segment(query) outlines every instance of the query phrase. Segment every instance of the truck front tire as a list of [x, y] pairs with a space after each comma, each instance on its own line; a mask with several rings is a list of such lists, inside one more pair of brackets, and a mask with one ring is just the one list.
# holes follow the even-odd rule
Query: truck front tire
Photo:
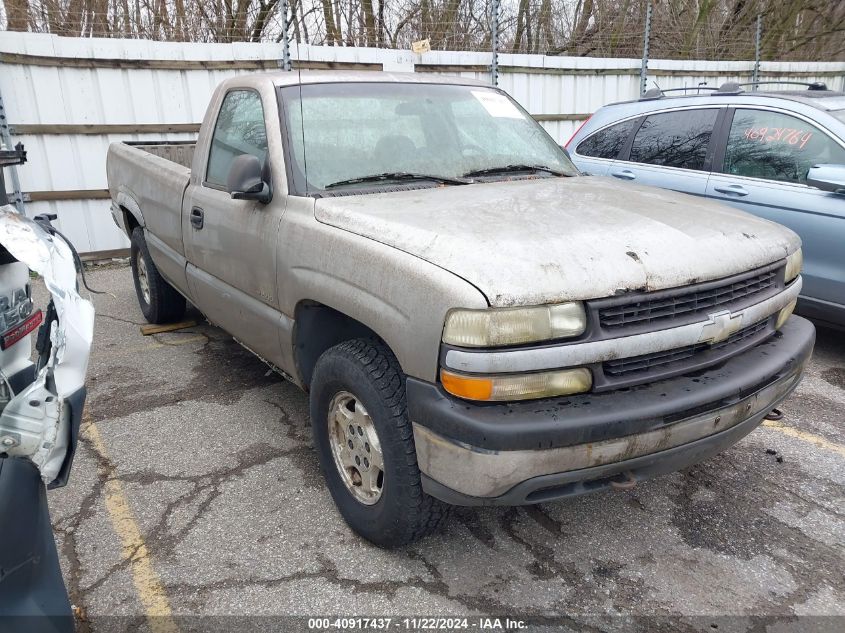
[[160, 324], [178, 321], [184, 315], [186, 304], [184, 297], [165, 281], [157, 269], [150, 256], [144, 235], [142, 226], [134, 227], [131, 238], [130, 260], [138, 302], [144, 316], [149, 323]]
[[315, 445], [328, 487], [339, 511], [351, 528], [364, 538], [381, 547], [397, 547], [416, 541], [437, 528], [447, 513], [449, 507], [422, 491], [411, 423], [408, 418], [405, 390], [405, 377], [396, 359], [387, 347], [373, 340], [356, 339], [341, 343], [323, 353], [316, 364], [310, 390], [311, 423]]

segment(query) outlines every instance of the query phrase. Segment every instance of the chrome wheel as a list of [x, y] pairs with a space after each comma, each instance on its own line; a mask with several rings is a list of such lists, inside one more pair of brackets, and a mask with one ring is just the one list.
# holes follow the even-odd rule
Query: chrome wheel
[[150, 288], [147, 267], [143, 256], [140, 251], [136, 255], [136, 268], [142, 296], [145, 303], [150, 304]]
[[384, 470], [383, 457], [378, 436], [371, 418], [362, 404], [353, 394], [343, 391], [336, 394], [330, 404], [328, 412], [328, 432], [329, 442], [335, 465], [346, 487], [358, 501], [366, 505], [373, 505], [381, 498], [384, 480]]

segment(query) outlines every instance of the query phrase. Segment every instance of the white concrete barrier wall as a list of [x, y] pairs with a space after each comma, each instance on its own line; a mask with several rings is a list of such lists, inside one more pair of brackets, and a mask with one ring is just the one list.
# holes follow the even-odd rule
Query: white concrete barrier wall
[[[105, 160], [108, 143], [119, 140], [194, 139], [193, 126], [201, 122], [212, 90], [221, 80], [234, 74], [278, 68], [281, 46], [273, 43], [236, 43], [230, 44], [170, 43], [135, 40], [68, 38], [42, 34], [4, 32], [0, 34], [0, 88], [15, 141], [25, 143], [29, 162], [19, 170], [21, 186], [35, 201], [26, 203], [27, 215], [48, 211], [59, 214], [58, 226], [84, 254], [126, 248], [129, 244], [109, 219], [109, 200], [103, 197], [106, 184]], [[538, 119], [558, 142], [565, 142], [584, 118], [604, 104], [638, 97], [640, 60], [499, 54], [500, 85]], [[490, 55], [486, 53], [433, 51], [418, 56], [407, 51], [294, 45], [291, 52], [294, 66], [379, 69], [459, 75], [489, 80]], [[650, 60], [648, 84], [667, 88], [750, 80], [753, 62]], [[824, 81], [833, 89], [845, 90], [845, 62], [785, 63], [764, 62], [761, 68], [764, 79]]]

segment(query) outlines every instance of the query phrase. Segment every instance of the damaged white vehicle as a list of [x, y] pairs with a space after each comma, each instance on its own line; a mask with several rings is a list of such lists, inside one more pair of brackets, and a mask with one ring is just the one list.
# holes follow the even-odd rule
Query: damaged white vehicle
[[[0, 213], [0, 244], [5, 250], [0, 268], [0, 353], [0, 454], [29, 458], [39, 469], [44, 482], [52, 487], [66, 483], [71, 460], [71, 442], [78, 430], [85, 396], [85, 378], [93, 334], [94, 306], [78, 294], [74, 254], [62, 238], [50, 233], [39, 223], [20, 215], [8, 205]], [[29, 269], [42, 276], [52, 299], [45, 313], [34, 308], [30, 290]], [[39, 327], [35, 363], [31, 358], [31, 336]]]
[[[51, 216], [42, 216], [32, 220], [18, 213], [10, 204], [0, 207], [0, 596], [0, 617], [7, 624], [21, 618], [19, 630], [73, 631], [73, 619], [56, 552], [46, 500], [46, 489], [66, 485], [75, 451], [86, 393], [85, 380], [93, 333], [94, 305], [79, 295], [77, 286], [78, 256], [63, 236], [50, 226]], [[40, 275], [51, 297], [44, 311], [35, 307], [31, 291], [30, 270]]]

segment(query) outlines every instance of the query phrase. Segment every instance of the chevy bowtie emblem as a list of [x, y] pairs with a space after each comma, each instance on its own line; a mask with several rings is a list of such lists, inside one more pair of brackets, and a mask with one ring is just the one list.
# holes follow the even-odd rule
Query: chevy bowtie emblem
[[729, 310], [708, 315], [709, 321], [703, 326], [698, 343], [717, 343], [722, 342], [741, 329], [743, 318], [743, 314], [732, 314]]

